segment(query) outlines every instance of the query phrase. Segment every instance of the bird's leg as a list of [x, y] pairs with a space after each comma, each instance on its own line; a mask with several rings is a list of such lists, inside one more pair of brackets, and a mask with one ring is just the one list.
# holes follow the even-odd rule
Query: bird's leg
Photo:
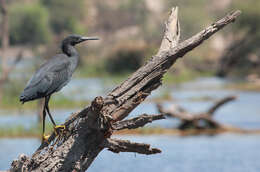
[[60, 131], [64, 131], [65, 129], [65, 125], [56, 125], [56, 124], [53, 118], [52, 117], [51, 113], [50, 112], [48, 104], [50, 99], [50, 96], [47, 96], [46, 98], [45, 105], [47, 112], [50, 118], [52, 123], [53, 123], [54, 127], [54, 131], [56, 135], [60, 135], [59, 134]]
[[45, 99], [45, 105], [44, 106], [46, 109], [52, 123], [53, 123], [53, 124], [55, 128], [56, 124], [53, 118], [52, 117], [51, 113], [50, 113], [48, 105], [50, 98], [50, 96], [47, 96]]
[[48, 141], [49, 135], [45, 135], [45, 125], [46, 111], [44, 106], [43, 110], [43, 114], [42, 112], [43, 116], [43, 124], [42, 129], [43, 127], [42, 139], [42, 143], [47, 142], [48, 144]]

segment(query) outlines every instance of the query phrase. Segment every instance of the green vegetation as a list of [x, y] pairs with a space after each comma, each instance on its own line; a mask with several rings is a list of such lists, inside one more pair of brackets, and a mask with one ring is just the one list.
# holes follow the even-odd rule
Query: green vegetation
[[[28, 128], [26, 128], [23, 126], [18, 125], [20, 126], [9, 127], [5, 126], [1, 126], [0, 129], [0, 138], [3, 137], [41, 137], [42, 131], [42, 130], [41, 126], [36, 126], [38, 125]], [[45, 127], [46, 127], [45, 131], [47, 131], [44, 133], [51, 133], [53, 131], [53, 127], [51, 123], [47, 123]]]
[[42, 6], [38, 3], [26, 4], [18, 3], [13, 5], [12, 5], [10, 9], [10, 40], [11, 44], [42, 44], [46, 43], [50, 41], [51, 37], [48, 20], [48, 13], [47, 9]]
[[42, 4], [47, 8], [50, 15], [50, 22], [51, 28], [54, 33], [59, 34], [64, 32], [77, 33], [79, 34], [84, 32], [84, 28], [81, 24], [80, 22], [84, 15], [86, 8], [84, 0], [77, 0], [77, 2], [69, 0], [41, 0]]
[[[6, 94], [4, 94], [3, 100], [0, 104], [0, 108], [3, 109], [36, 109], [37, 107], [37, 101], [34, 101], [26, 103], [23, 106], [19, 101], [19, 94], [15, 95], [10, 95], [9, 92]], [[59, 109], [66, 108], [76, 108], [83, 107], [89, 104], [89, 101], [85, 100], [73, 100], [61, 95], [57, 96], [55, 96], [50, 102], [50, 107], [55, 106], [55, 108]]]
[[[243, 13], [239, 19], [235, 24], [236, 28], [237, 31], [241, 31], [241, 29], [245, 29], [246, 30], [250, 33], [254, 33], [258, 35], [256, 36], [260, 36], [260, 12], [259, 14], [260, 1], [256, 0], [247, 0], [246, 2], [242, 0], [238, 0], [232, 4], [233, 6], [234, 7], [240, 9]], [[253, 5], [248, 5], [248, 4], [252, 4]]]
[[[19, 101], [19, 97], [20, 93], [23, 89], [24, 84], [19, 81], [12, 81], [11, 80], [12, 84], [6, 84], [4, 88], [4, 92], [2, 101], [0, 103], [0, 108], [3, 109], [35, 109], [37, 106], [37, 101], [34, 101], [26, 103], [23, 106]], [[55, 105], [55, 108], [69, 108], [82, 107], [86, 106], [89, 102], [90, 101], [82, 100], [77, 100], [77, 101], [64, 96], [62, 94], [58, 93], [57, 95], [53, 96], [53, 99], [51, 99], [50, 104], [50, 106]]]
[[106, 59], [104, 67], [104, 69], [108, 72], [112, 74], [123, 73], [127, 73], [132, 72], [139, 68], [143, 63], [144, 60], [143, 59], [145, 56], [145, 49], [140, 46], [133, 43], [131, 44], [123, 44], [113, 49]]
[[[250, 73], [259, 73], [260, 71], [259, 64], [260, 60], [259, 56], [260, 46], [259, 48], [260, 40], [260, 15], [259, 11], [260, 7], [260, 1], [256, 0], [249, 0], [247, 1], [239, 0], [235, 3], [233, 3], [233, 7], [240, 9], [243, 13], [239, 19], [235, 24], [235, 29], [234, 29], [236, 34], [240, 35], [240, 40], [243, 42], [238, 51], [240, 57], [235, 67], [236, 69], [236, 75], [247, 75]], [[252, 5], [247, 5], [249, 4], [254, 4]]]
[[167, 84], [176, 84], [186, 82], [194, 79], [200, 77], [204, 77], [213, 76], [214, 73], [208, 72], [207, 71], [203, 72], [195, 71], [187, 69], [184, 70], [183, 69], [180, 73], [176, 74], [178, 73], [169, 72], [165, 74], [163, 78], [163, 82]]
[[[259, 10], [260, 4], [260, 0], [233, 0], [232, 3], [221, 9], [213, 8], [212, 1], [204, 0], [199, 1], [189, 0], [185, 1], [181, 0], [163, 1], [161, 12], [153, 12], [145, 0], [104, 1], [102, 0], [77, 0], [77, 2], [69, 0], [45, 0], [27, 1], [21, 0], [19, 1], [10, 1], [9, 5], [10, 17], [10, 40], [12, 45], [25, 45], [34, 46], [34, 53], [42, 48], [47, 50], [39, 51], [44, 57], [53, 55], [53, 51], [57, 52], [58, 42], [64, 35], [73, 33], [90, 35], [95, 34], [101, 38], [97, 45], [91, 46], [82, 46], [81, 55], [81, 65], [76, 71], [75, 77], [93, 77], [104, 78], [110, 83], [116, 84], [124, 80], [134, 71], [138, 68], [156, 52], [160, 43], [163, 30], [163, 20], [167, 18], [170, 7], [178, 5], [180, 7], [179, 16], [181, 27], [181, 38], [182, 40], [194, 34], [212, 22], [214, 18], [221, 16], [229, 10], [228, 8], [237, 9], [241, 9], [243, 13], [233, 25], [219, 34], [223, 34], [227, 29], [230, 36], [234, 31], [233, 39], [226, 42], [231, 42], [241, 37], [245, 37], [244, 46], [240, 48], [240, 53], [241, 59], [234, 74], [236, 76], [246, 75], [250, 72], [259, 73], [259, 59], [260, 29], [260, 15]], [[218, 61], [217, 57], [219, 52], [212, 49], [211, 39], [208, 44], [204, 44], [185, 57], [180, 63], [179, 62], [163, 77], [163, 82], [167, 84], [176, 84], [190, 80], [197, 77], [210, 76], [214, 75]], [[1, 108], [13, 109], [14, 107], [31, 109], [36, 107], [36, 102], [26, 103], [22, 107], [18, 99], [20, 93], [26, 82], [23, 77], [21, 80], [11, 81], [5, 85], [3, 99], [0, 104]], [[75, 101], [63, 96], [59, 94], [53, 97], [51, 104], [58, 108], [83, 106], [87, 104], [87, 101]], [[242, 88], [244, 84], [239, 83], [237, 87]], [[39, 48], [35, 46], [40, 44], [44, 45]]]
[[[145, 128], [140, 128], [133, 130], [128, 130], [128, 129], [117, 131], [113, 134], [120, 135], [179, 135], [183, 136], [196, 135], [213, 135], [222, 133], [227, 132], [231, 133], [248, 134], [260, 134], [260, 130], [241, 130], [234, 128], [224, 129], [210, 129], [202, 130], [194, 129], [182, 130], [171, 128], [151, 127], [143, 127]], [[34, 126], [30, 128], [26, 129], [25, 127], [21, 126], [13, 126], [15, 127], [10, 127], [8, 128], [4, 127], [0, 127], [0, 138], [7, 137], [36, 137], [41, 138], [42, 132], [41, 126]], [[52, 124], [48, 123], [46, 125], [46, 134], [50, 133], [53, 131]]]
[[86, 32], [84, 27], [80, 22], [84, 16], [84, 9], [85, 5], [84, 0], [77, 0], [77, 4], [73, 1], [69, 0], [42, 0], [31, 3], [18, 2], [10, 4], [10, 19], [9, 23], [10, 27], [10, 40], [11, 44], [28, 44], [32, 45], [43, 44], [48, 43], [52, 38], [54, 32], [54, 36], [61, 34], [65, 32], [83, 34]]
[[239, 82], [237, 83], [231, 83], [226, 86], [226, 88], [234, 90], [235, 88], [235, 90], [239, 90], [254, 91], [260, 91], [260, 84], [253, 84], [249, 82]]
[[119, 29], [129, 26], [138, 25], [143, 27], [146, 22], [146, 16], [148, 15], [148, 11], [144, 0], [130, 0], [118, 1], [115, 6], [111, 7], [109, 1], [97, 0], [95, 0], [95, 6], [97, 11], [100, 12], [96, 17], [96, 29], [98, 30], [102, 30], [108, 33], [116, 30]]
[[[143, 0], [131, 0], [129, 1], [122, 1], [119, 6], [119, 13], [124, 14], [128, 17], [125, 18], [129, 20], [127, 21], [132, 24], [136, 24], [141, 25], [145, 23], [143, 22], [147, 20], [146, 17], [148, 15], [148, 11], [146, 7], [145, 1]], [[135, 15], [132, 15], [133, 14]]]

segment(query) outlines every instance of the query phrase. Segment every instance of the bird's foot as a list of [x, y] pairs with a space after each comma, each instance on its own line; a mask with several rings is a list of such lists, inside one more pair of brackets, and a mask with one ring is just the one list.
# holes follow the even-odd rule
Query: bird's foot
[[56, 136], [59, 135], [59, 134], [64, 132], [66, 128], [66, 126], [64, 125], [58, 125], [54, 126], [54, 132]]
[[48, 138], [49, 140], [50, 135], [47, 135], [43, 134], [42, 139], [42, 143], [48, 143], [49, 144]]

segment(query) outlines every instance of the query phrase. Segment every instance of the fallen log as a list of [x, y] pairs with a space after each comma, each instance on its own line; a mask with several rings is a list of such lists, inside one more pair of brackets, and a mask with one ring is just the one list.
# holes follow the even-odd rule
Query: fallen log
[[163, 108], [161, 104], [157, 104], [157, 109], [160, 113], [165, 115], [169, 117], [177, 118], [181, 120], [181, 122], [178, 127], [178, 129], [183, 130], [195, 129], [200, 130], [219, 129], [225, 129], [228, 127], [227, 126], [220, 123], [213, 119], [213, 115], [216, 111], [218, 109], [225, 104], [236, 99], [236, 97], [234, 96], [228, 96], [218, 101], [211, 107], [210, 107], [208, 111], [202, 113], [194, 114], [188, 112], [183, 108], [174, 104], [169, 108], [167, 109]]

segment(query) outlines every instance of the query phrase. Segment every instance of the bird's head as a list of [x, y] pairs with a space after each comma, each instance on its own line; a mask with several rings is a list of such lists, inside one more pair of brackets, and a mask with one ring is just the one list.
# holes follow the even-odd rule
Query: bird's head
[[65, 44], [75, 46], [75, 45], [85, 41], [92, 40], [99, 40], [99, 38], [95, 37], [86, 37], [78, 35], [71, 35], [67, 37], [62, 41], [62, 44], [65, 45]]

